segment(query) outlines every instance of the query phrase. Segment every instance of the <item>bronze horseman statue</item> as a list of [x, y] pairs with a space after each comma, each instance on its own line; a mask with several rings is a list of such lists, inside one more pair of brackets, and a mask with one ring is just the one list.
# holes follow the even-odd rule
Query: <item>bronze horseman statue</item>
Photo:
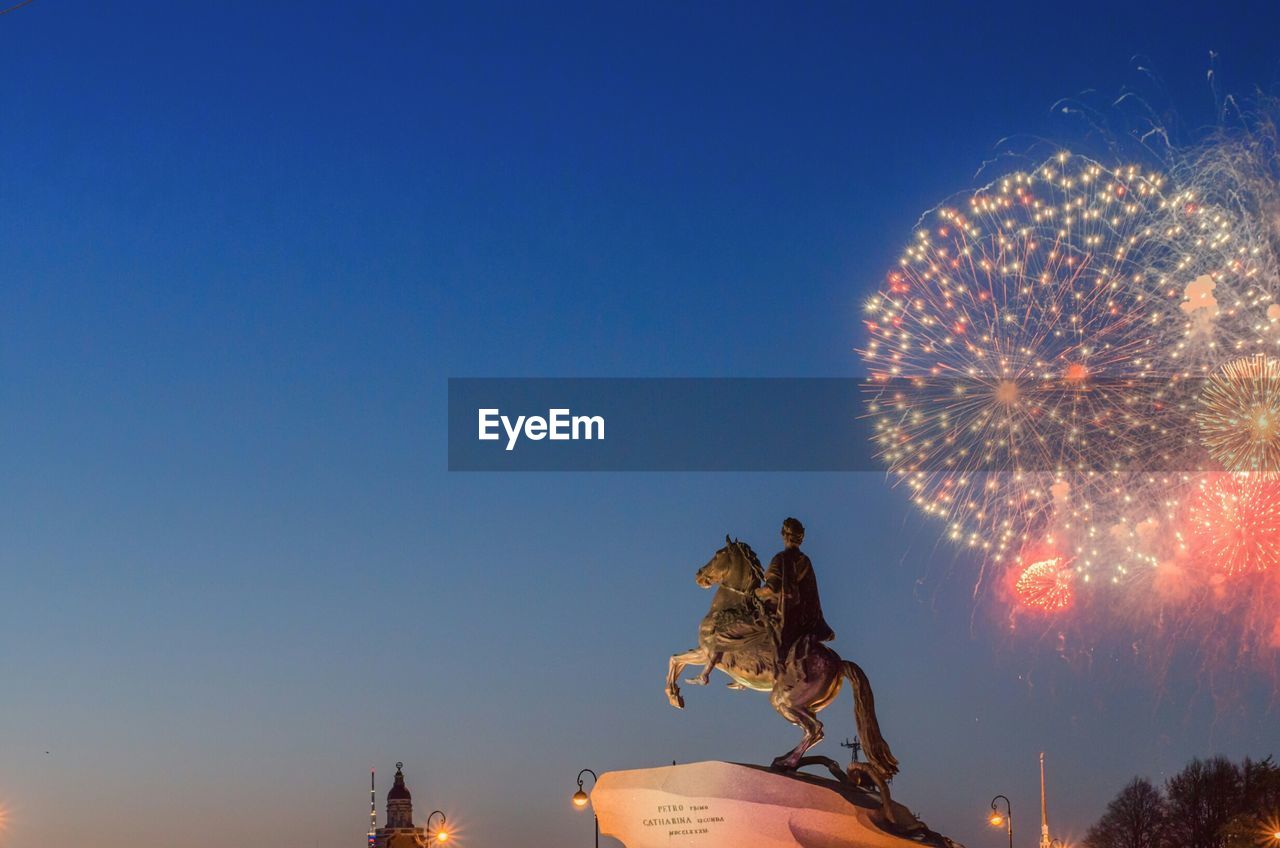
[[[852, 685], [858, 734], [868, 762], [851, 767], [872, 780], [888, 802], [886, 782], [898, 772], [898, 763], [878, 728], [871, 687], [863, 671], [855, 663], [844, 660], [824, 644], [836, 636], [823, 616], [814, 569], [808, 557], [800, 549], [805, 529], [797, 519], [787, 518], [782, 527], [784, 549], [774, 557], [766, 574], [748, 544], [726, 537], [726, 543], [696, 575], [696, 581], [703, 589], [719, 584], [709, 612], [701, 622], [698, 648], [671, 657], [666, 688], [668, 699], [677, 709], [685, 706], [677, 680], [687, 665], [702, 665], [702, 674], [685, 682], [704, 686], [716, 667], [733, 678], [729, 688], [769, 692], [774, 709], [805, 732], [800, 743], [788, 753], [773, 760], [773, 768], [790, 771], [818, 760], [804, 755], [823, 738], [823, 726], [815, 714], [836, 700], [846, 676]], [[821, 757], [821, 763], [834, 767], [834, 762]]]

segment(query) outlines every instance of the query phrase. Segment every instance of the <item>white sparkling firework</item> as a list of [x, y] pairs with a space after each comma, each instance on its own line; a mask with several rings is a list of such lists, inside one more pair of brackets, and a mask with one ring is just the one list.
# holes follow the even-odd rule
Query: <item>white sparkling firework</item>
[[980, 576], [1015, 613], [1072, 621], [1085, 631], [1118, 616], [1135, 639], [1163, 646], [1193, 641], [1207, 668], [1280, 655], [1280, 403], [1280, 155], [1280, 133], [1267, 123], [1268, 136], [1221, 137], [1172, 165], [1171, 177], [1135, 166], [1110, 167], [1065, 153], [1030, 171], [1014, 173], [930, 212], [881, 288], [866, 304], [868, 409], [880, 458], [919, 509], [944, 521], [948, 538], [979, 551]]
[[1181, 403], [1176, 386], [1210, 369], [1215, 353], [1214, 327], [1222, 310], [1211, 294], [1226, 289], [1244, 264], [1234, 253], [1229, 220], [1187, 191], [1169, 193], [1164, 176], [1131, 166], [1111, 170], [1082, 157], [1063, 154], [1032, 171], [1016, 173], [929, 214], [884, 286], [866, 305], [869, 342], [863, 352], [874, 392], [869, 405], [880, 455], [920, 508], [947, 521], [950, 537], [981, 549], [998, 562], [1053, 527], [1089, 525], [1101, 498], [1126, 497], [1129, 471], [1157, 454], [1174, 467], [1191, 438], [1180, 416], [1158, 414]]

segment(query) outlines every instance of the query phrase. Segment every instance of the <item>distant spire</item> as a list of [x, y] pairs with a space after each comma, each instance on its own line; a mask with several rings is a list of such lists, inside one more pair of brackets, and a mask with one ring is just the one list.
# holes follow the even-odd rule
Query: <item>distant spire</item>
[[373, 848], [376, 841], [376, 769], [371, 768], [371, 790], [370, 799], [371, 803], [370, 814], [370, 824], [368, 834], [368, 844], [369, 848]]
[[1047, 803], [1045, 777], [1045, 757], [1044, 752], [1040, 752], [1040, 768], [1041, 812], [1042, 822], [1041, 831], [1040, 848], [1050, 848], [1051, 842], [1047, 817]]

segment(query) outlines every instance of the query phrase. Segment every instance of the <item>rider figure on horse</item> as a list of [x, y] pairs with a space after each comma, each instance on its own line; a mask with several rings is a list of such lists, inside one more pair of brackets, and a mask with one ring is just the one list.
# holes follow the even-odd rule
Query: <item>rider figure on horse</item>
[[788, 517], [782, 524], [781, 532], [784, 548], [771, 561], [762, 587], [756, 590], [756, 596], [772, 608], [771, 623], [774, 635], [776, 669], [781, 670], [791, 665], [792, 655], [803, 656], [814, 641], [830, 642], [836, 635], [823, 616], [816, 577], [811, 560], [799, 549], [805, 534], [805, 527], [795, 517]]
[[702, 674], [685, 682], [705, 686], [713, 669], [719, 668], [732, 679], [731, 688], [768, 692], [773, 706], [783, 718], [804, 730], [800, 744], [774, 761], [773, 767], [790, 772], [809, 762], [804, 753], [823, 739], [823, 726], [816, 714], [835, 701], [846, 679], [853, 690], [856, 723], [867, 762], [859, 768], [881, 793], [886, 817], [893, 819], [886, 783], [898, 770], [898, 764], [879, 730], [870, 683], [861, 668], [822, 643], [835, 637], [823, 614], [813, 564], [800, 550], [805, 528], [795, 518], [788, 518], [781, 529], [785, 548], [772, 559], [767, 574], [748, 544], [726, 536], [725, 543], [695, 575], [696, 583], [705, 590], [717, 586], [709, 611], [699, 626], [698, 646], [669, 658], [665, 694], [674, 708], [685, 707], [678, 680], [682, 671], [690, 665], [702, 666]]

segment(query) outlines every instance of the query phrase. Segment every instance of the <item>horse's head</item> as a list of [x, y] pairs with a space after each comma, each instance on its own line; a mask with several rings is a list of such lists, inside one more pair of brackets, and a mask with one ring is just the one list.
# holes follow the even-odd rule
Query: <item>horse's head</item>
[[698, 585], [703, 588], [709, 588], [714, 585], [721, 584], [737, 590], [743, 590], [760, 585], [763, 573], [757, 557], [746, 543], [735, 540], [726, 535], [726, 545], [717, 551], [707, 563], [696, 572], [695, 579]]

